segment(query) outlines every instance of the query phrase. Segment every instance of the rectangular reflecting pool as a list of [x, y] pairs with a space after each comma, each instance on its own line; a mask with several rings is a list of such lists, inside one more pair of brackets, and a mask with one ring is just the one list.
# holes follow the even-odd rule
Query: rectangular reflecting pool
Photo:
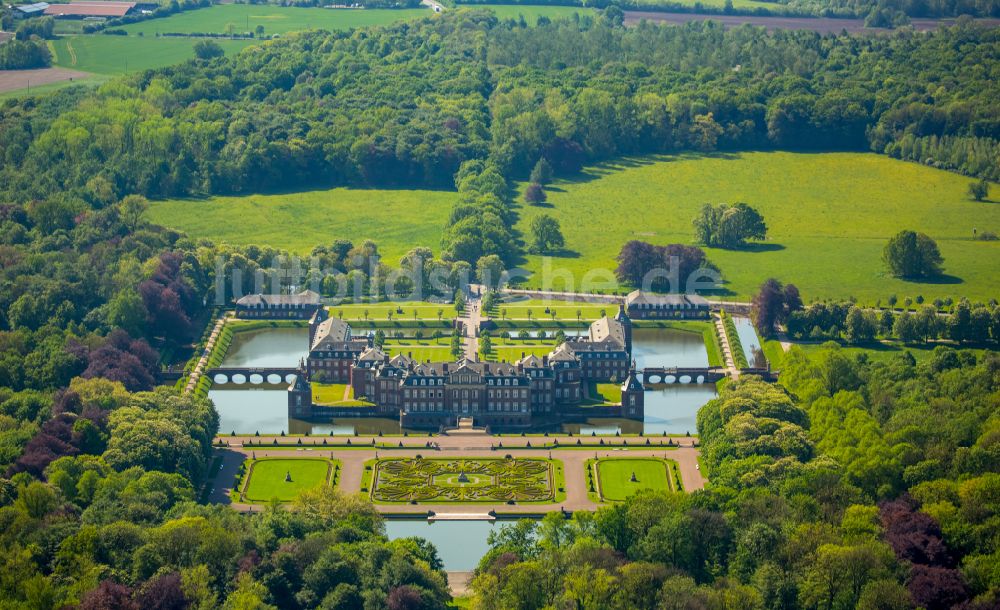
[[470, 571], [476, 568], [481, 558], [489, 548], [487, 541], [490, 532], [499, 530], [503, 523], [484, 520], [472, 521], [444, 521], [430, 522], [426, 520], [397, 520], [391, 519], [386, 521], [387, 536], [391, 539], [411, 537], [421, 537], [432, 543], [436, 548], [446, 571]]

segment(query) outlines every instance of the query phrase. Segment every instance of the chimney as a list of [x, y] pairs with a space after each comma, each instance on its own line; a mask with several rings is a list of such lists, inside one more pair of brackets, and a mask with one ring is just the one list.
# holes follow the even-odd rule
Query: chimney
[[444, 363], [442, 363], [442, 371], [443, 373], [447, 373], [448, 371], [449, 364], [446, 362]]
[[524, 359], [526, 355], [526, 354], [523, 350], [521, 353], [521, 359]]
[[408, 358], [412, 359], [412, 351], [409, 351], [408, 354]]

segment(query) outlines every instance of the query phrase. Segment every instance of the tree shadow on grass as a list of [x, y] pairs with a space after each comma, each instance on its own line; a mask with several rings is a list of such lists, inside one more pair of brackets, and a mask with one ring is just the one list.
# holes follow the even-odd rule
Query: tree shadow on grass
[[909, 284], [920, 285], [920, 284], [931, 285], [954, 285], [964, 283], [964, 280], [960, 277], [948, 274], [941, 274], [936, 276], [917, 278], [900, 277], [899, 279]]
[[[629, 169], [638, 168], [665, 162], [695, 160], [704, 158], [730, 160], [737, 160], [742, 158], [741, 154], [729, 152], [710, 152], [706, 153], [692, 152], [687, 152], [676, 154], [653, 154], [638, 156], [625, 156], [599, 162], [586, 166], [577, 174], [565, 175], [560, 175], [560, 182], [567, 184], [581, 184], [593, 181]], [[549, 185], [545, 188], [554, 192], [565, 192], [563, 189]]]
[[782, 244], [776, 243], [767, 243], [763, 242], [759, 243], [755, 243], [746, 244], [738, 248], [729, 249], [730, 251], [752, 253], [760, 253], [781, 251], [787, 248]]

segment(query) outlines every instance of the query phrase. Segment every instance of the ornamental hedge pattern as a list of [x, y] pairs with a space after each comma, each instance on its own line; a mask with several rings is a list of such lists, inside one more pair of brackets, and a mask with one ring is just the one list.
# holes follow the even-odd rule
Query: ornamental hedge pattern
[[[540, 459], [509, 458], [503, 459], [417, 459], [380, 459], [375, 466], [372, 500], [386, 502], [477, 502], [538, 501], [554, 500], [552, 467], [548, 461]], [[464, 473], [468, 482], [458, 482], [459, 477]]]

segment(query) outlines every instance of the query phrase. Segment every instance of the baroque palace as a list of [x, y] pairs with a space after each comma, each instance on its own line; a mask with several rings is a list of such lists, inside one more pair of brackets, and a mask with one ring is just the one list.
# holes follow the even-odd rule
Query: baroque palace
[[550, 421], [579, 408], [584, 399], [588, 382], [621, 383], [622, 403], [608, 408], [608, 415], [638, 419], [644, 416], [643, 387], [636, 377], [631, 358], [631, 321], [623, 309], [613, 318], [607, 316], [592, 323], [586, 336], [569, 339], [544, 356], [524, 355], [516, 362], [486, 362], [464, 359], [453, 362], [422, 362], [402, 354], [392, 356], [375, 346], [371, 335], [355, 337], [348, 322], [328, 316], [325, 308], [315, 309], [309, 325], [309, 355], [301, 367], [302, 372], [289, 389], [289, 416], [308, 420], [323, 415], [324, 407], [313, 404], [310, 380], [349, 384], [355, 397], [372, 403], [373, 407], [364, 407], [373, 415], [399, 417], [403, 427], [430, 428], [456, 425], [458, 418], [472, 418], [476, 426], [522, 427], [531, 425], [537, 417]]

